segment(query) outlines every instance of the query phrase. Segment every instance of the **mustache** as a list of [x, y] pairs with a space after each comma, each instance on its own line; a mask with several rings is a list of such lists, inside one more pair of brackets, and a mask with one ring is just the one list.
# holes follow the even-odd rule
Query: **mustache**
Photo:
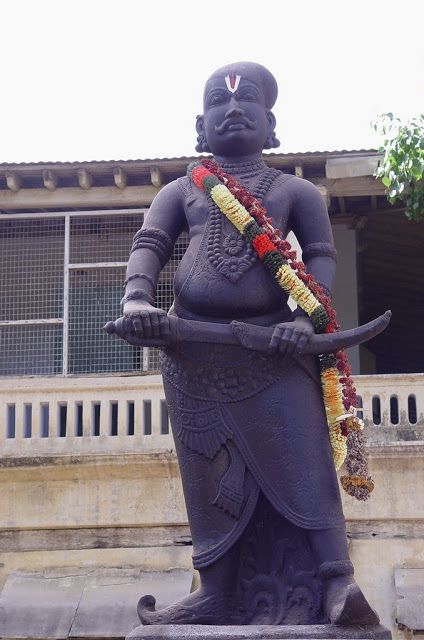
[[219, 125], [215, 125], [215, 132], [219, 134], [223, 133], [227, 130], [230, 125], [235, 124], [244, 124], [248, 128], [253, 130], [256, 126], [256, 121], [251, 120], [245, 116], [240, 116], [236, 117], [231, 117], [227, 118]]

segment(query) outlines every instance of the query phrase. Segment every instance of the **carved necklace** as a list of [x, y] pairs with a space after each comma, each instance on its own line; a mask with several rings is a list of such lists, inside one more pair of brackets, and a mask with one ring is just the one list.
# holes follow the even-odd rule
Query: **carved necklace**
[[[331, 333], [339, 329], [335, 312], [328, 297], [312, 275], [307, 273], [304, 264], [297, 260], [296, 252], [273, 225], [260, 201], [230, 175], [226, 174], [218, 164], [210, 160], [189, 164], [187, 173], [195, 185], [209, 195], [219, 210], [234, 226], [284, 291], [289, 294], [308, 315], [317, 333], [325, 332]], [[320, 356], [321, 380], [334, 463], [337, 470], [346, 462], [348, 474], [341, 478], [342, 485], [346, 492], [360, 500], [366, 500], [375, 486], [368, 473], [362, 434], [363, 423], [355, 415], [356, 395], [350, 375], [351, 371], [345, 351], [339, 351], [335, 354]]]
[[[248, 270], [255, 264], [257, 260], [253, 246], [247, 243], [241, 234], [234, 230], [227, 234], [224, 233], [224, 223], [225, 219], [213, 199], [209, 198], [209, 231], [207, 249], [208, 260], [216, 270], [232, 282], [237, 283]], [[279, 176], [280, 172], [274, 169], [267, 169], [262, 161], [260, 166], [251, 167], [249, 173], [254, 176], [252, 169], [262, 172], [264, 168], [267, 170], [255, 186], [252, 192], [256, 198], [262, 198], [274, 180]], [[247, 175], [243, 165], [240, 174]]]

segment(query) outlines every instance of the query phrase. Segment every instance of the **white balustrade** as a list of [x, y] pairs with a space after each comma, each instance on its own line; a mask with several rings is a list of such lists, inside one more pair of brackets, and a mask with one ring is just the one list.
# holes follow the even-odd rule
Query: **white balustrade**
[[[172, 450], [174, 445], [170, 429], [161, 376], [157, 375], [138, 376], [66, 377], [0, 378], [0, 455], [4, 457], [20, 457], [24, 458], [42, 456], [133, 453]], [[355, 377], [355, 385], [363, 407], [363, 416], [367, 426], [396, 427], [424, 426], [424, 374], [400, 374], [396, 375], [371, 375]]]
[[23, 457], [92, 454], [110, 454], [173, 449], [173, 440], [169, 429], [167, 408], [160, 374], [144, 376], [129, 376], [26, 378], [1, 378], [0, 383], [0, 456]]
[[405, 427], [424, 426], [424, 373], [418, 374], [395, 374], [355, 376], [354, 380], [358, 395], [362, 403], [364, 421], [366, 426], [397, 427]]

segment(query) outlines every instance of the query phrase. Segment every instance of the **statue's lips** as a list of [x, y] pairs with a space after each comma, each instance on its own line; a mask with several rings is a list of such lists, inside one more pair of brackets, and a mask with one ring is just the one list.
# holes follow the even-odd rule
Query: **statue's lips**
[[227, 131], [236, 131], [248, 129], [256, 129], [256, 123], [246, 118], [238, 118], [236, 119], [230, 119], [224, 120], [222, 124], [215, 126], [216, 133], [221, 134], [225, 133]]
[[228, 130], [239, 130], [247, 128], [247, 125], [243, 123], [232, 123], [234, 124], [230, 124], [225, 128]]

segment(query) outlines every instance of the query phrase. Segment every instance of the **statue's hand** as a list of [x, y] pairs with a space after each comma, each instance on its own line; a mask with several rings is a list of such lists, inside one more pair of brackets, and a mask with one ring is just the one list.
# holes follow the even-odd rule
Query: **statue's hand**
[[291, 322], [277, 324], [275, 328], [269, 344], [269, 348], [272, 353], [289, 354], [296, 352], [301, 354], [314, 332], [313, 325], [309, 319], [305, 317], [298, 317]]
[[[133, 333], [139, 338], [149, 338], [162, 339], [166, 342], [170, 334], [170, 330], [169, 319], [166, 312], [153, 306], [146, 301], [138, 300], [132, 300], [125, 303], [123, 310], [123, 315], [131, 321], [131, 333]], [[130, 336], [125, 336], [127, 341]]]

